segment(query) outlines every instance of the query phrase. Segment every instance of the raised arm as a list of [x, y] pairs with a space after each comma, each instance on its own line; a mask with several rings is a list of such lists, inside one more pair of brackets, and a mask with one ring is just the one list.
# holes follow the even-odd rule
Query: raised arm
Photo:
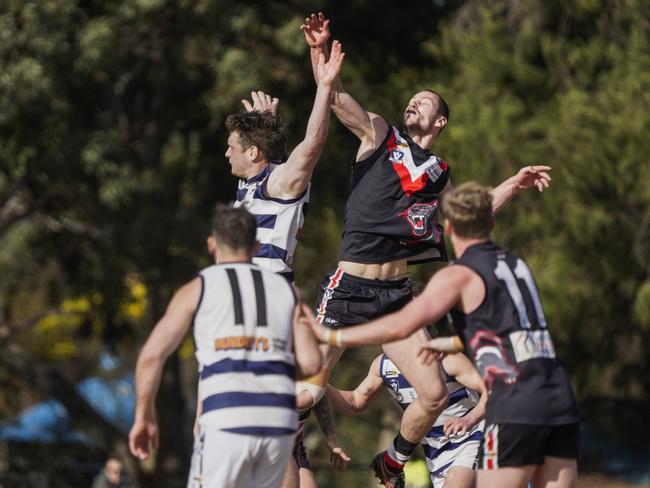
[[129, 446], [133, 455], [139, 459], [144, 460], [149, 457], [150, 442], [154, 447], [158, 447], [158, 432], [154, 404], [155, 398], [159, 387], [164, 364], [169, 355], [177, 349], [190, 327], [201, 294], [202, 284], [201, 279], [197, 277], [185, 285], [174, 295], [164, 315], [156, 325], [144, 345], [138, 357], [135, 376], [136, 398], [135, 419], [129, 435]]
[[[345, 90], [338, 74], [333, 83], [332, 109], [341, 122], [360, 139], [361, 143], [357, 159], [361, 159], [380, 145], [389, 130], [389, 126], [381, 116], [367, 111], [350, 95]], [[319, 73], [317, 67], [318, 61], [322, 55], [327, 59], [328, 55], [327, 43], [330, 36], [329, 26], [330, 20], [325, 17], [323, 12], [312, 14], [305, 19], [305, 23], [300, 27], [304, 34], [306, 42], [310, 48], [310, 57], [315, 80], [319, 82]]]
[[334, 44], [331, 57], [326, 61], [323, 55], [320, 58], [318, 66], [320, 77], [313, 107], [309, 119], [304, 140], [294, 149], [286, 163], [279, 166], [271, 173], [267, 186], [267, 191], [271, 197], [282, 198], [293, 198], [301, 194], [307, 187], [311, 178], [313, 170], [320, 156], [328, 134], [330, 112], [329, 108], [332, 95], [332, 84], [334, 79], [340, 71], [345, 55], [342, 51], [339, 43]]
[[488, 390], [479, 373], [469, 359], [462, 353], [446, 354], [442, 360], [442, 364], [446, 372], [455, 378], [459, 383], [467, 388], [475, 391], [480, 394], [480, 398], [477, 404], [468, 414], [461, 418], [450, 419], [444, 424], [443, 429], [446, 435], [462, 435], [473, 427], [484, 418], [485, 412], [485, 408], [488, 398]]
[[541, 165], [527, 166], [519, 170], [517, 174], [509, 178], [499, 185], [491, 190], [493, 198], [493, 212], [497, 213], [513, 198], [522, 190], [535, 187], [541, 192], [550, 185], [551, 178], [548, 173], [551, 169], [551, 166]]
[[367, 408], [381, 390], [383, 382], [379, 374], [381, 356], [377, 356], [371, 365], [367, 375], [361, 383], [352, 391], [339, 390], [330, 384], [327, 387], [327, 395], [330, 399], [334, 408], [339, 412], [348, 416], [353, 416], [357, 415]]
[[322, 364], [322, 356], [316, 339], [314, 336], [308, 320], [305, 311], [310, 309], [302, 302], [299, 302], [294, 311], [293, 324], [293, 329], [294, 351], [298, 379], [306, 378], [315, 375], [320, 371]]

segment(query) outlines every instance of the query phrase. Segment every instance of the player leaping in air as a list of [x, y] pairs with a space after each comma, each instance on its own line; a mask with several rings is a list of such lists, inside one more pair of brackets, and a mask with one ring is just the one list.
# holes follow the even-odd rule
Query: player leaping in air
[[[451, 188], [450, 169], [444, 161], [431, 153], [430, 148], [449, 120], [449, 109], [442, 97], [431, 89], [413, 94], [404, 112], [402, 129], [389, 125], [383, 117], [366, 110], [346, 92], [338, 75], [333, 82], [332, 109], [341, 122], [359, 138], [360, 143], [352, 170], [352, 188], [346, 206], [339, 266], [324, 278], [317, 306], [318, 319], [326, 326], [335, 329], [365, 322], [399, 309], [412, 299], [411, 282], [406, 276], [408, 262], [419, 263], [446, 259], [442, 227], [435, 220], [440, 195]], [[383, 345], [384, 351], [399, 368], [417, 392], [417, 399], [405, 410], [399, 432], [385, 453], [378, 454], [373, 462], [373, 470], [387, 487], [404, 486], [403, 467], [447, 403], [446, 389], [437, 364], [425, 366], [412, 360], [412, 352], [429, 339], [423, 331], [398, 342]], [[549, 185], [549, 166], [527, 166], [492, 190], [495, 213], [522, 189], [536, 187], [541, 191]], [[301, 27], [309, 46], [315, 80], [319, 83], [318, 59], [328, 56], [329, 20], [320, 14], [309, 16]], [[331, 369], [342, 353], [341, 349], [331, 352], [326, 368]], [[339, 49], [336, 40], [332, 45], [332, 54]]]
[[[328, 58], [320, 57], [315, 68], [319, 74], [318, 87], [304, 138], [286, 158], [287, 136], [282, 120], [277, 113], [279, 100], [261, 91], [251, 92], [251, 101], [242, 100], [245, 110], [231, 115], [225, 120], [229, 135], [226, 154], [233, 174], [239, 178], [235, 206], [244, 206], [255, 216], [258, 224], [257, 236], [260, 246], [252, 260], [264, 269], [277, 272], [293, 282], [292, 260], [298, 239], [297, 235], [304, 222], [304, 206], [309, 201], [310, 183], [313, 171], [320, 157], [328, 132], [333, 81], [340, 71], [345, 57], [339, 43]], [[304, 424], [313, 405], [319, 424], [325, 433], [327, 445], [331, 452], [334, 465], [343, 470], [350, 459], [338, 444], [326, 402], [317, 403], [310, 392], [312, 380], [308, 379], [297, 383], [297, 405], [300, 411], [298, 433], [294, 450], [294, 461], [290, 462], [283, 488], [310, 488], [316, 485], [302, 441]]]

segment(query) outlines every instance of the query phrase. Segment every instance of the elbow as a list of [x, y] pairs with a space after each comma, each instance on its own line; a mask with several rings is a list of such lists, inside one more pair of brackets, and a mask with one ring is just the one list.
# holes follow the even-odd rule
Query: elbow
[[138, 358], [136, 368], [139, 369], [151, 368], [160, 365], [164, 364], [166, 357], [159, 351], [149, 349], [145, 347], [141, 352]]
[[405, 339], [411, 335], [413, 331], [408, 327], [406, 323], [402, 322], [400, 325], [393, 327], [389, 334], [389, 341], [392, 342], [401, 340]]
[[297, 373], [298, 379], [302, 379], [310, 377], [315, 375], [319, 373], [322, 365], [321, 362], [320, 354], [308, 357], [298, 360], [297, 369]]
[[355, 402], [351, 405], [351, 415], [353, 416], [357, 416], [363, 412], [367, 409], [367, 404]]

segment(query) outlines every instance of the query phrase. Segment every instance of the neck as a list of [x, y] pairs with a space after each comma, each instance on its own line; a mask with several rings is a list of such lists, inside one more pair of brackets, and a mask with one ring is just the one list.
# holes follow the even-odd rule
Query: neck
[[215, 256], [215, 262], [218, 264], [222, 264], [234, 262], [252, 262], [252, 254], [249, 252], [243, 252], [222, 247], [218, 247]]
[[473, 245], [489, 241], [491, 236], [487, 236], [482, 238], [463, 238], [456, 236], [452, 236], [452, 245], [455, 254], [459, 259], [469, 247]]
[[261, 163], [254, 164], [240, 177], [246, 180], [248, 180], [257, 176], [263, 172], [266, 168], [269, 162], [263, 162]]
[[417, 145], [426, 150], [430, 150], [438, 134], [428, 133], [413, 133], [407, 131], [407, 132], [411, 138]]

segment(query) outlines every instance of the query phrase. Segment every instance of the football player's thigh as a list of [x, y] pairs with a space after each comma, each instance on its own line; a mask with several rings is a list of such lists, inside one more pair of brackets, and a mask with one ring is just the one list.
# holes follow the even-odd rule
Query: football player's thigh
[[299, 471], [300, 481], [300, 488], [317, 488], [316, 480], [313, 472], [309, 469], [301, 467]]
[[576, 486], [577, 480], [577, 463], [576, 459], [553, 457], [546, 456], [544, 459], [544, 464], [538, 468], [533, 478], [533, 485], [537, 488], [572, 488]]
[[444, 488], [473, 488], [476, 477], [476, 471], [471, 468], [463, 466], [459, 466], [455, 467], [452, 467], [448, 472], [443, 485]]
[[240, 488], [252, 486], [251, 469], [252, 463], [251, 444], [256, 439], [252, 436], [233, 434], [215, 429], [206, 428], [204, 440], [202, 485], [207, 487], [218, 486], [224, 488]]
[[[281, 485], [285, 473], [286, 467], [292, 455], [295, 436], [294, 434], [283, 436], [271, 436], [263, 438], [260, 443], [261, 447], [259, 450], [253, 470], [253, 483], [250, 488], [276, 488]], [[242, 488], [248, 485], [241, 485]]]
[[441, 372], [439, 361], [435, 361], [430, 365], [425, 365], [416, 357], [419, 347], [428, 341], [430, 337], [425, 329], [420, 329], [405, 339], [385, 344], [381, 347], [390, 359], [399, 369], [406, 378], [409, 383], [420, 393], [418, 390], [436, 385], [444, 388], [444, 383]]
[[518, 467], [508, 467], [488, 470], [482, 469], [477, 472], [477, 488], [526, 488], [530, 479], [531, 479], [537, 466], [533, 465]]

